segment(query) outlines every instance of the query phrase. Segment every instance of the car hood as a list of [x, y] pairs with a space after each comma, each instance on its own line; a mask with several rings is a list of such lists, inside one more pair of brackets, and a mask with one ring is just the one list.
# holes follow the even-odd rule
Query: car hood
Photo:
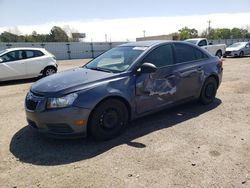
[[77, 90], [86, 88], [88, 86], [105, 81], [114, 77], [117, 77], [117, 75], [112, 73], [105, 72], [87, 69], [85, 68], [75, 68], [77, 69], [73, 69], [55, 74], [42, 79], [33, 84], [31, 88], [31, 91], [42, 95], [49, 95], [58, 93], [63, 94], [73, 92]]
[[229, 47], [225, 49], [227, 50], [225, 51], [238, 51], [243, 47]]

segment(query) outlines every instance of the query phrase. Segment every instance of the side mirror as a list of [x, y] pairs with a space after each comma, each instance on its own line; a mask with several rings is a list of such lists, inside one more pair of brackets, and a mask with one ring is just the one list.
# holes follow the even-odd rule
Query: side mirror
[[143, 63], [141, 67], [140, 66], [141, 72], [142, 73], [151, 73], [156, 72], [157, 69], [156, 66], [151, 63]]
[[212, 41], [211, 43], [210, 41], [209, 45], [213, 45]]

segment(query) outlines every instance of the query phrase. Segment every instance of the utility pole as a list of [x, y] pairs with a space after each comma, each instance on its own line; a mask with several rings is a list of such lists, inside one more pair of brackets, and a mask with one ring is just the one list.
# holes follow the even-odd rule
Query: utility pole
[[208, 40], [210, 37], [211, 25], [211, 20], [209, 20], [208, 23]]
[[143, 36], [145, 39], [146, 35], [146, 30], [143, 30]]
[[105, 41], [107, 44], [107, 34], [105, 34]]

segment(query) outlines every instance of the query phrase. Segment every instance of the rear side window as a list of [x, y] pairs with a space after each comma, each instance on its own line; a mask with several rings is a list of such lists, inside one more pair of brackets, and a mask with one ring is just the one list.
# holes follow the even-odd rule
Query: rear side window
[[196, 60], [198, 60], [208, 58], [208, 57], [205, 53], [200, 50], [196, 48], [194, 48], [194, 51]]
[[207, 41], [205, 40], [201, 40], [198, 45], [198, 46], [202, 47], [203, 46], [207, 46]]
[[181, 63], [193, 61], [200, 60], [208, 57], [207, 56], [206, 54], [205, 54], [200, 50], [196, 48], [189, 45], [183, 44], [175, 44], [176, 63]]
[[154, 64], [157, 67], [162, 67], [174, 64], [173, 52], [172, 47], [170, 44], [166, 44], [168, 45], [161, 46], [155, 49], [146, 56], [143, 62], [146, 62]]
[[43, 56], [44, 55], [41, 51], [37, 50], [25, 50], [25, 51], [27, 58], [31, 58]]

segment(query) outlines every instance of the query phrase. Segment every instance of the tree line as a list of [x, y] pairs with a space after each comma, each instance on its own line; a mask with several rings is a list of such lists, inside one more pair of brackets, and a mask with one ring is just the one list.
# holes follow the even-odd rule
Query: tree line
[[57, 26], [54, 26], [50, 31], [50, 33], [48, 34], [39, 34], [35, 31], [33, 31], [31, 35], [19, 35], [11, 33], [6, 31], [0, 34], [0, 42], [77, 42], [80, 40], [77, 38], [69, 37], [65, 31], [61, 28]]
[[[29, 35], [19, 35], [11, 33], [6, 31], [0, 34], [0, 42], [79, 42], [78, 38], [69, 37], [65, 31], [61, 28], [57, 26], [55, 26], [51, 29], [49, 34], [39, 34], [35, 31], [31, 32], [33, 33]], [[206, 38], [214, 40], [215, 39], [220, 39], [241, 38], [250, 38], [250, 34], [248, 29], [234, 28], [232, 29], [224, 28], [211, 29], [203, 31], [199, 36], [197, 29], [193, 28], [184, 27], [177, 32], [172, 34], [176, 40], [177, 39], [184, 40], [190, 38], [195, 38], [199, 37]]]
[[245, 38], [249, 39], [250, 38], [250, 34], [248, 29], [234, 28], [233, 29], [223, 28], [211, 29], [203, 31], [199, 36], [198, 32], [199, 31], [194, 28], [191, 29], [187, 27], [183, 27], [185, 28], [180, 29], [178, 33], [175, 33], [180, 40], [184, 40], [190, 38], [195, 38], [199, 37], [206, 38], [214, 40], [219, 39], [229, 39], [234, 38], [236, 39], [241, 38]]

